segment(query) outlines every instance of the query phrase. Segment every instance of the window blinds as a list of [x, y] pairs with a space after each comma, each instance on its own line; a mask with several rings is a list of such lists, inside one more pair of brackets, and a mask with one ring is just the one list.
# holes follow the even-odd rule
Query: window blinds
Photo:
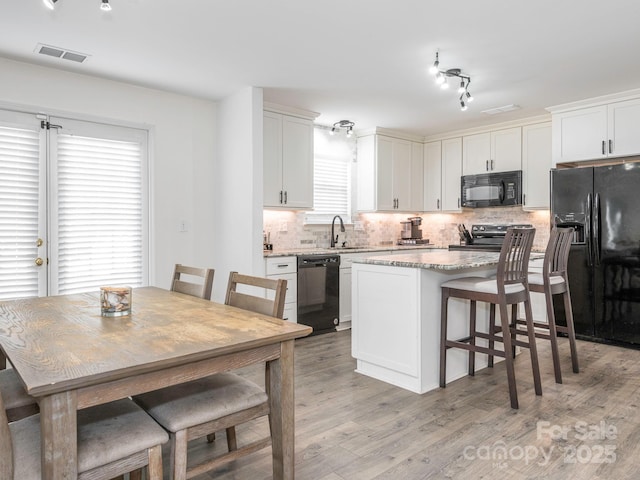
[[34, 239], [38, 239], [39, 175], [39, 132], [34, 129], [15, 128], [0, 126], [0, 246], [0, 300], [22, 297], [33, 297], [38, 295], [38, 273], [34, 263], [38, 250]]
[[57, 262], [57, 293], [62, 294], [86, 291], [107, 285], [120, 285], [139, 286], [143, 284], [143, 250], [142, 147], [139, 142], [87, 137], [58, 133], [57, 138]]

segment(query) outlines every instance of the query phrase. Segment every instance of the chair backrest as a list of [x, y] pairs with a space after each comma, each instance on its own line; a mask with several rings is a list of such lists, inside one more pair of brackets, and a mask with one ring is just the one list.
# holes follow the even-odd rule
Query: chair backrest
[[[205, 299], [210, 301], [212, 290], [214, 273], [213, 269], [189, 267], [180, 264], [176, 264], [174, 270], [173, 278], [171, 286], [171, 290], [177, 292], [186, 294]], [[181, 275], [187, 275], [191, 277], [198, 277], [203, 280], [199, 283], [183, 280]]]
[[0, 394], [0, 478], [5, 479], [13, 479], [14, 476], [13, 471], [13, 448], [10, 430], [9, 428], [8, 421], [1, 393]]
[[501, 250], [497, 272], [498, 291], [504, 292], [504, 285], [519, 283], [527, 285], [529, 259], [535, 233], [535, 228], [509, 228], [506, 233]]
[[[284, 314], [284, 308], [287, 285], [287, 281], [283, 279], [271, 279], [240, 274], [236, 272], [230, 272], [225, 301], [225, 304], [262, 314], [268, 315], [282, 319]], [[274, 292], [273, 299], [237, 291], [238, 285], [243, 285], [251, 287], [269, 290]]]
[[546, 284], [551, 276], [561, 276], [567, 281], [567, 270], [568, 258], [574, 231], [572, 228], [562, 228], [554, 227], [551, 231], [549, 241], [545, 253], [543, 268], [543, 278]]

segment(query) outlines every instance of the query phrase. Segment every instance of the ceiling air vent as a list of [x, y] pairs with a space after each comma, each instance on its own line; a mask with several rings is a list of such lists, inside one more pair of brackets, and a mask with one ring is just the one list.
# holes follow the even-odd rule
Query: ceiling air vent
[[500, 107], [498, 107], [482, 111], [482, 113], [489, 115], [493, 115], [501, 113], [503, 113], [515, 110], [520, 109], [520, 106], [514, 104], [511, 104]]
[[57, 58], [73, 61], [79, 63], [83, 63], [90, 55], [64, 49], [57, 47], [42, 44], [38, 44], [34, 51], [37, 53]]

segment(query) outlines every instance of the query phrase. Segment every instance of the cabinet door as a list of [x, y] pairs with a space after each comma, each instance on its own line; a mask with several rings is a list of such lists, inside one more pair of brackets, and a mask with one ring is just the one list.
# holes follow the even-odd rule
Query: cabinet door
[[594, 107], [556, 114], [552, 118], [552, 154], [554, 163], [595, 159], [601, 158], [606, 155], [603, 144], [607, 133], [607, 105]]
[[608, 126], [609, 130], [608, 139], [607, 150], [610, 156], [623, 156], [640, 154], [640, 99], [613, 103], [608, 106]]
[[339, 313], [340, 325], [345, 327], [350, 325], [352, 317], [352, 268], [340, 268], [339, 287], [340, 292], [339, 303]]
[[489, 170], [495, 172], [502, 172], [518, 170], [522, 170], [522, 129], [518, 127], [501, 130], [491, 132], [491, 155], [489, 163]]
[[392, 169], [393, 198], [395, 199], [395, 209], [406, 211], [411, 210], [411, 187], [412, 181], [411, 177], [412, 157], [412, 149], [411, 142], [407, 141], [394, 139], [392, 142], [393, 146]]
[[455, 138], [442, 141], [442, 211], [461, 211], [461, 204], [460, 200], [462, 167], [462, 138]]
[[442, 145], [440, 141], [424, 144], [424, 205], [423, 210], [426, 212], [437, 212], [441, 210], [441, 185], [442, 175], [441, 171]]
[[376, 209], [379, 211], [393, 211], [395, 207], [393, 185], [393, 142], [391, 138], [382, 136], [376, 136], [376, 150], [375, 154], [376, 160]]
[[282, 115], [264, 111], [263, 120], [263, 202], [265, 207], [281, 207], [280, 196], [282, 189]]
[[424, 147], [422, 143], [412, 142], [411, 145], [411, 167], [410, 171], [411, 181], [411, 195], [409, 209], [413, 212], [419, 212], [423, 211], [424, 199], [424, 176], [423, 172], [424, 166]]
[[463, 144], [462, 148], [463, 156], [463, 160], [462, 175], [470, 175], [489, 172], [491, 168], [490, 166], [491, 154], [491, 133], [487, 133], [465, 136], [462, 138]]
[[313, 208], [313, 123], [309, 120], [293, 117], [283, 116], [282, 125], [282, 183], [285, 194], [285, 206], [292, 208]]
[[551, 158], [551, 121], [541, 124], [529, 125], [522, 128], [523, 146], [522, 150], [523, 186], [523, 210], [550, 209], [550, 180]]

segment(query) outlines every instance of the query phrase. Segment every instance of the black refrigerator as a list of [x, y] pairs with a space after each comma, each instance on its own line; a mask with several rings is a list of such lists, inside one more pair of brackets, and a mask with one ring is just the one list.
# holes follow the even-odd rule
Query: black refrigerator
[[[569, 257], [568, 273], [576, 333], [579, 338], [613, 343], [640, 348], [640, 163], [626, 163], [615, 165], [551, 170], [551, 218], [554, 225], [574, 228], [574, 237]], [[565, 324], [562, 301], [554, 304], [559, 324]]]

